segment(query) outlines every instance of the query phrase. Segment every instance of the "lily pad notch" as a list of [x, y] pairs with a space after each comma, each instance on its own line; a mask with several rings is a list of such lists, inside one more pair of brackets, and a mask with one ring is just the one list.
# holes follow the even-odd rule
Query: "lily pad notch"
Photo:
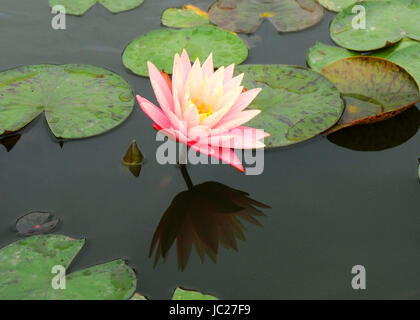
[[118, 13], [134, 9], [141, 5], [145, 0], [49, 0], [49, 5], [52, 9], [56, 6], [63, 6], [65, 9], [65, 14], [80, 16], [87, 12], [87, 11], [97, 3], [99, 3], [113, 13]]
[[265, 19], [269, 20], [278, 32], [287, 32], [304, 30], [317, 24], [321, 21], [324, 13], [323, 8], [316, 0], [272, 0], [268, 1], [254, 0], [218, 0], [210, 7], [209, 12], [210, 21], [222, 28], [236, 32], [249, 33], [254, 33]]
[[18, 131], [27, 125], [44, 112], [48, 125], [56, 138], [69, 139], [75, 139], [91, 137], [104, 133], [116, 127], [128, 118], [134, 108], [134, 95], [128, 83], [118, 75], [108, 70], [96, 66], [71, 64], [65, 65], [51, 65], [45, 64], [20, 67], [0, 72], [0, 135]]
[[123, 53], [122, 58], [124, 66], [135, 74], [142, 76], [148, 76], [147, 60], [151, 62], [160, 70], [162, 70], [168, 74], [172, 74], [173, 64], [173, 58], [177, 52], [181, 54], [183, 49], [185, 48], [193, 62], [198, 57], [202, 63], [213, 52], [214, 64], [216, 68], [229, 65], [233, 63], [237, 65], [243, 62], [248, 57], [248, 47], [240, 37], [226, 30], [210, 25], [205, 25], [188, 28], [178, 29], [170, 29], [168, 28], [155, 30], [139, 37], [128, 44]]
[[61, 235], [38, 235], [20, 240], [0, 249], [0, 300], [7, 300], [126, 300], [131, 298], [136, 290], [137, 278], [133, 269], [128, 266], [124, 260], [120, 259], [67, 274], [65, 278], [65, 290], [56, 288], [63, 286], [63, 280], [56, 278], [59, 270], [66, 270], [85, 243], [85, 239], [74, 239]]

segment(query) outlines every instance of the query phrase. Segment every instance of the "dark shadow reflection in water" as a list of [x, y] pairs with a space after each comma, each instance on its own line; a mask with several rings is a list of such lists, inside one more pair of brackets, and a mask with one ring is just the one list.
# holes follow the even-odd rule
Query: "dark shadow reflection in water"
[[21, 135], [19, 134], [12, 134], [14, 135], [3, 136], [5, 137], [0, 137], [0, 145], [2, 145], [6, 148], [7, 152], [10, 152], [12, 149], [17, 143], [21, 137]]
[[420, 122], [420, 111], [415, 106], [390, 119], [384, 121], [371, 124], [359, 125], [343, 129], [327, 136], [328, 140], [337, 145], [350, 149], [360, 151], [379, 151], [395, 147], [407, 141], [417, 133]]
[[149, 255], [151, 257], [156, 247], [155, 260], [155, 267], [161, 257], [165, 261], [172, 246], [176, 240], [176, 250], [178, 258], [178, 268], [182, 271], [186, 268], [193, 246], [203, 263], [206, 254], [215, 262], [220, 244], [223, 248], [238, 251], [237, 240], [245, 241], [246, 228], [241, 220], [263, 227], [256, 218], [264, 215], [259, 208], [271, 208], [266, 205], [250, 198], [248, 193], [234, 189], [220, 183], [211, 181], [193, 186], [184, 166], [183, 175], [190, 189], [177, 194], [162, 217], [152, 239]]

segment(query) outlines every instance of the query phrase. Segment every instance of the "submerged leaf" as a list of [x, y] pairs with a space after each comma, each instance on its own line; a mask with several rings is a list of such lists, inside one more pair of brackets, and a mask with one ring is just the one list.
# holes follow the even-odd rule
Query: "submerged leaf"
[[344, 104], [337, 89], [332, 83], [318, 73], [302, 67], [285, 65], [244, 65], [236, 68], [236, 72], [245, 74], [243, 85], [248, 89], [259, 87], [263, 90], [252, 103], [250, 107], [262, 110], [261, 114], [249, 122], [250, 126], [263, 129], [271, 134], [265, 141], [267, 147], [277, 147], [290, 145], [307, 140], [323, 132], [336, 124], [344, 111]]
[[17, 220], [16, 225], [16, 230], [22, 235], [26, 236], [38, 234], [43, 234], [51, 232], [57, 225], [60, 220], [56, 218], [51, 214], [47, 212], [30, 212]]
[[21, 136], [20, 134], [14, 134], [8, 136], [0, 137], [0, 144], [4, 146], [6, 148], [7, 152], [10, 152], [12, 148], [16, 145], [19, 140], [20, 140]]
[[158, 69], [170, 74], [172, 73], [174, 57], [176, 53], [181, 53], [184, 48], [188, 51], [191, 60], [193, 61], [198, 57], [202, 63], [212, 52], [215, 67], [226, 66], [232, 63], [239, 64], [247, 58], [248, 54], [248, 48], [242, 39], [228, 31], [219, 28], [214, 26], [209, 25], [180, 29], [161, 29], [153, 31], [141, 36], [130, 43], [123, 52], [123, 64], [135, 74], [143, 76], [148, 76], [147, 61], [151, 61]]
[[361, 51], [369, 51], [383, 48], [398, 42], [404, 38], [409, 38], [420, 41], [420, 0], [408, 0], [376, 1], [368, 0], [363, 3], [366, 13], [365, 20], [366, 24], [365, 28], [357, 28], [353, 27], [356, 15], [352, 10], [352, 6], [346, 8], [335, 17], [330, 26], [330, 33], [333, 40], [339, 45], [350, 50]]
[[187, 5], [182, 8], [169, 8], [164, 11], [161, 19], [164, 26], [179, 28], [184, 28], [196, 26], [209, 24], [209, 16], [207, 12], [199, 8], [192, 5]]
[[265, 18], [269, 20], [279, 32], [286, 32], [302, 30], [313, 26], [319, 22], [323, 16], [323, 8], [314, 0], [273, 0], [269, 1], [251, 0], [219, 0], [210, 7], [209, 13], [211, 22], [225, 29], [237, 32], [252, 33], [256, 31]]
[[330, 129], [328, 133], [334, 132], [340, 129], [354, 125], [370, 123], [381, 121], [394, 116], [410, 107], [420, 100], [419, 88], [412, 76], [402, 68], [390, 61], [381, 58], [366, 56], [358, 56], [342, 59], [333, 63], [322, 69], [321, 73], [329, 79], [340, 91], [346, 102], [346, 108], [344, 113], [337, 125]]
[[156, 247], [155, 266], [161, 257], [165, 261], [172, 246], [176, 240], [179, 270], [184, 270], [187, 265], [193, 245], [203, 263], [206, 253], [215, 263], [220, 244], [227, 249], [237, 250], [237, 240], [245, 240], [244, 232], [246, 230], [240, 219], [261, 226], [256, 217], [265, 215], [258, 208], [268, 208], [268, 206], [249, 198], [248, 194], [216, 182], [206, 182], [199, 185], [193, 186], [191, 190], [179, 193], [173, 200], [161, 219], [152, 240], [149, 254], [151, 257]]
[[44, 112], [50, 129], [57, 138], [73, 139], [90, 137], [106, 132], [120, 124], [130, 115], [134, 104], [134, 97], [131, 89], [127, 82], [118, 75], [105, 69], [88, 65], [71, 65], [35, 65], [21, 67], [0, 72], [0, 135], [11, 132], [18, 131]]
[[17, 241], [0, 249], [0, 300], [82, 300], [129, 299], [135, 291], [137, 280], [134, 271], [121, 259], [98, 265], [66, 275], [65, 284], [65, 290], [53, 288], [52, 281], [59, 271], [52, 268], [59, 266], [67, 269], [84, 244], [85, 240], [77, 240], [61, 235], [37, 235]]
[[65, 14], [76, 15], [82, 15], [98, 2], [101, 4], [113, 13], [117, 13], [130, 10], [135, 8], [141, 5], [145, 0], [49, 0], [49, 4], [51, 8], [59, 5], [63, 6], [66, 10]]
[[173, 295], [172, 300], [219, 300], [218, 298], [212, 295], [208, 294], [204, 294], [200, 292], [192, 290], [181, 288], [183, 287], [179, 287], [177, 288], [176, 288]]

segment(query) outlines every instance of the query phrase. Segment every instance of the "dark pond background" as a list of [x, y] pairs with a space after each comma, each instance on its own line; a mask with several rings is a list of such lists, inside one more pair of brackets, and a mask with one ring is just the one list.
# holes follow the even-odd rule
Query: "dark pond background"
[[[337, 145], [322, 137], [293, 147], [265, 152], [265, 172], [259, 176], [246, 176], [227, 166], [202, 165], [189, 167], [189, 172], [195, 184], [213, 180], [250, 193], [253, 198], [271, 206], [260, 220], [264, 228], [248, 224], [247, 241], [239, 243], [239, 252], [221, 249], [215, 264], [207, 258], [203, 265], [194, 251], [185, 272], [178, 271], [174, 248], [165, 264], [159, 263], [155, 269], [148, 253], [152, 236], [162, 215], [175, 195], [187, 188], [177, 167], [172, 165], [160, 166], [155, 159], [156, 143], [151, 121], [137, 106], [125, 124], [108, 133], [91, 139], [65, 142], [62, 149], [49, 132], [45, 119], [41, 117], [22, 131], [22, 137], [9, 153], [0, 144], [0, 247], [19, 238], [12, 229], [17, 218], [32, 210], [51, 211], [63, 220], [56, 233], [87, 238], [87, 244], [70, 269], [75, 270], [121, 257], [125, 258], [138, 272], [138, 291], [152, 299], [168, 299], [175, 287], [179, 285], [212, 293], [224, 299], [371, 298], [420, 298], [420, 186], [417, 176], [417, 159], [420, 153], [419, 114], [418, 109], [377, 127], [358, 128], [342, 133], [335, 141], [361, 150], [359, 143], [369, 144], [368, 149], [381, 149], [384, 142], [394, 147], [379, 151], [357, 151]], [[51, 25], [52, 16], [47, 0], [0, 0], [0, 70], [20, 65], [44, 63], [83, 63], [106, 67], [120, 74], [128, 81], [135, 92], [155, 101], [148, 79], [135, 76], [126, 71], [121, 62], [121, 51], [133, 38], [160, 27], [160, 15], [164, 8], [186, 4], [185, 0], [146, 0], [142, 6], [132, 11], [114, 15], [98, 4], [81, 17], [67, 16], [67, 30], [52, 30]], [[305, 65], [306, 51], [318, 41], [331, 44], [327, 27], [335, 14], [326, 12], [323, 22], [312, 28], [298, 33], [279, 34], [266, 20], [250, 40], [254, 44], [246, 63], [276, 63]], [[136, 139], [148, 161], [137, 179], [121, 164], [121, 160], [132, 139]], [[351, 286], [351, 267], [358, 264], [365, 265], [367, 272], [367, 291], [354, 291]]]

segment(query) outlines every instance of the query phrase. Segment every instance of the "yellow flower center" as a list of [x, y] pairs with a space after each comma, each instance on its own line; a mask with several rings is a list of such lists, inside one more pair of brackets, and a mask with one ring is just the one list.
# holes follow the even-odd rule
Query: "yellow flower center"
[[213, 110], [210, 104], [208, 105], [207, 106], [205, 102], [203, 102], [200, 104], [198, 104], [198, 99], [195, 99], [191, 102], [193, 102], [197, 109], [199, 113], [200, 118], [200, 122], [204, 120], [206, 118], [213, 114]]

